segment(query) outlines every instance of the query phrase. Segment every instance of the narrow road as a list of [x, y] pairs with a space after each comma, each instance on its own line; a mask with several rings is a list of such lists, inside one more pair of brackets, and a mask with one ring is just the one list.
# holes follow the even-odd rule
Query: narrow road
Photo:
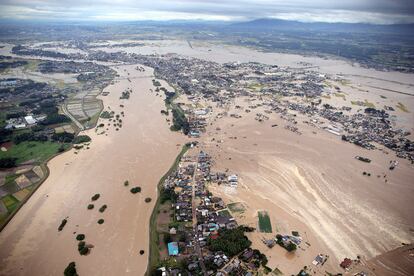
[[198, 160], [195, 165], [192, 181], [192, 212], [193, 230], [195, 241], [195, 249], [198, 255], [199, 259], [199, 263], [203, 273], [203, 275], [207, 276], [207, 273], [203, 258], [202, 251], [201, 246], [200, 248], [199, 241], [197, 235], [197, 226], [196, 205], [195, 199], [196, 181], [196, 177], [198, 165]]
[[67, 108], [66, 104], [63, 104], [62, 106], [62, 110], [64, 114], [70, 118], [78, 127], [82, 132], [84, 130], [84, 126], [67, 110]]

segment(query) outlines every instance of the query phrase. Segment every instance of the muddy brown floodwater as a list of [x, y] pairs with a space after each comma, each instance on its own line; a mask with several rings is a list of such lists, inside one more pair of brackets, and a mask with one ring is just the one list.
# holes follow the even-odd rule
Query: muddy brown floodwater
[[[69, 262], [75, 261], [79, 275], [143, 275], [146, 269], [148, 256], [149, 219], [155, 200], [145, 204], [144, 200], [147, 196], [156, 199], [156, 184], [173, 162], [182, 147], [176, 145], [185, 143], [185, 138], [181, 134], [170, 131], [165, 117], [159, 113], [164, 106], [163, 98], [149, 92], [152, 87], [152, 70], [147, 68], [146, 72], [137, 72], [134, 66], [121, 66], [116, 68], [121, 78], [104, 90], [111, 93], [103, 98], [106, 111], [110, 108], [118, 114], [124, 110], [123, 127], [117, 132], [113, 126], [109, 127], [108, 135], [97, 135], [94, 129], [84, 132], [93, 138], [89, 149], [81, 149], [77, 155], [73, 150], [60, 155], [49, 162], [50, 176], [20, 210], [0, 234], [0, 275], [61, 275]], [[87, 243], [94, 246], [88, 256], [79, 256], [75, 232], [85, 234]], [[121, 93], [128, 87], [134, 90], [129, 100], [118, 100]], [[97, 193], [101, 194], [93, 210], [87, 210], [87, 206], [91, 201], [91, 197]], [[64, 217], [68, 217], [68, 222], [61, 233], [57, 229]], [[136, 185], [142, 187], [142, 192], [134, 195], [128, 190]], [[103, 214], [97, 211], [104, 203], [109, 206]], [[97, 222], [99, 218], [106, 220], [101, 226]], [[124, 180], [129, 180], [130, 186], [124, 187]], [[145, 250], [145, 255], [138, 254], [141, 249]], [[107, 124], [109, 120], [101, 120], [103, 122]], [[130, 83], [125, 77], [131, 78]], [[121, 109], [120, 104], [126, 106]]]

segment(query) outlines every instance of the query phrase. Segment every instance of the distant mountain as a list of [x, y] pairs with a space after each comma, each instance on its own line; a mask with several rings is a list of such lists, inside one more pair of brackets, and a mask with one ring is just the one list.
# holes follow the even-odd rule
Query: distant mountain
[[355, 32], [359, 33], [363, 32], [378, 33], [382, 33], [403, 34], [414, 35], [414, 24], [399, 24], [383, 25], [360, 23], [334, 23], [316, 22], [308, 23], [295, 21], [276, 19], [269, 19], [258, 19], [251, 21], [234, 23], [228, 26], [229, 28], [242, 31], [243, 30], [249, 31], [253, 30], [260, 31], [283, 30], [298, 31], [319, 31], [342, 32]]

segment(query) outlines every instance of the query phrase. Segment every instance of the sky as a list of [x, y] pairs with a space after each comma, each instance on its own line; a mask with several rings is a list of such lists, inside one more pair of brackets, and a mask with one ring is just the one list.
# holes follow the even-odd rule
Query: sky
[[29, 20], [50, 20], [57, 21], [62, 20], [113, 21], [150, 20], [208, 20], [231, 21], [244, 21], [262, 18], [273, 18], [295, 20], [306, 22], [334, 22], [387, 24], [398, 23], [414, 23], [414, 0], [270, 0], [141, 0], [0, 0], [0, 19]]

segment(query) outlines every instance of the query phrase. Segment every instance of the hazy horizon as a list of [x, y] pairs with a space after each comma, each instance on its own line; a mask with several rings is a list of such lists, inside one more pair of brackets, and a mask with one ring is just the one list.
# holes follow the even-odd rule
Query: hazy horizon
[[312, 1], [296, 0], [290, 2], [262, 0], [258, 1], [246, 0], [235, 1], [225, 0], [221, 1], [215, 0], [198, 1], [180, 0], [167, 1], [163, 0], [156, 0], [149, 2], [137, 2], [130, 0], [118, 0], [114, 1], [102, 0], [93, 0], [89, 1], [71, 0], [64, 3], [56, 0], [31, 1], [25, 0], [0, 0], [0, 19], [5, 20], [69, 21], [101, 21], [105, 22], [118, 21], [145, 21], [150, 20], [157, 21], [180, 20], [229, 21], [247, 21], [262, 18], [269, 18], [300, 21], [305, 22], [356, 23], [388, 24], [403, 23], [414, 23], [414, 1], [404, 0], [393, 1], [389, 0], [352, 0], [341, 3], [325, 0]]

